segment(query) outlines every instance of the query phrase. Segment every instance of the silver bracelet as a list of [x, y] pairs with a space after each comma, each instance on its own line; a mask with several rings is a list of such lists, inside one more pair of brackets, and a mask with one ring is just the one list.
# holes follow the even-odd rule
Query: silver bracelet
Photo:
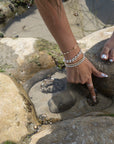
[[78, 54], [74, 57], [71, 59], [67, 60], [66, 61], [64, 57], [63, 62], [67, 63], [71, 63], [75, 61], [79, 56], [82, 52], [81, 53], [81, 49]]
[[75, 67], [79, 65], [85, 60], [85, 56], [83, 56], [83, 58], [79, 61], [73, 64], [66, 64], [65, 62], [65, 66], [68, 67]]

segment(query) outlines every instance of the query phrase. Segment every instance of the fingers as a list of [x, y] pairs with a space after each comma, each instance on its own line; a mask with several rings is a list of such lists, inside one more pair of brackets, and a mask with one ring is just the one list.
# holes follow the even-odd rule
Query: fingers
[[114, 48], [112, 49], [111, 50], [109, 56], [109, 60], [110, 62], [114, 62]]
[[101, 54], [101, 59], [106, 60], [110, 59], [109, 60], [110, 62], [114, 62], [114, 48], [110, 48], [106, 46], [105, 46], [102, 51]]
[[104, 47], [101, 53], [101, 59], [106, 60], [109, 58], [109, 51], [110, 51], [109, 47], [105, 46], [107, 47]]
[[87, 83], [86, 83], [92, 98], [95, 103], [96, 101], [96, 96], [93, 84], [92, 79], [93, 78], [90, 78]]
[[92, 72], [96, 77], [103, 78], [107, 78], [108, 76], [108, 75], [99, 71], [93, 66], [93, 71]]

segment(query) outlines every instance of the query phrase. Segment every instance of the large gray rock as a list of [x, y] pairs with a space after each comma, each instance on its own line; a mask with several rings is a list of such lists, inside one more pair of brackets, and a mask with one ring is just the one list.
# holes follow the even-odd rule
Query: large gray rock
[[[98, 93], [97, 97], [98, 97], [99, 102], [97, 105], [93, 106], [88, 105], [86, 97], [88, 96], [88, 92], [84, 88], [80, 87], [74, 86], [75, 92], [73, 93], [76, 95], [71, 95], [76, 98], [76, 103], [71, 109], [59, 114], [55, 114], [51, 113], [49, 107], [49, 103], [48, 103], [51, 98], [55, 101], [56, 101], [55, 106], [57, 106], [61, 101], [61, 99], [66, 100], [68, 97], [68, 93], [66, 93], [66, 95], [59, 96], [56, 100], [54, 97], [54, 92], [50, 93], [49, 94], [50, 89], [51, 91], [54, 90], [53, 81], [53, 79], [50, 79], [51, 83], [49, 82], [46, 87], [45, 83], [49, 81], [49, 79], [43, 81], [42, 82], [44, 76], [44, 80], [45, 79], [49, 77], [45, 77], [51, 72], [51, 70], [47, 72], [45, 72], [45, 71], [40, 74], [40, 73], [35, 75], [33, 78], [25, 83], [25, 88], [28, 92], [29, 90], [29, 95], [31, 99], [34, 104], [36, 111], [38, 117], [44, 116], [44, 124], [47, 118], [47, 121], [52, 118], [56, 120], [59, 119], [67, 119], [71, 118], [76, 117], [83, 114], [94, 111], [99, 111], [105, 109], [104, 111], [113, 113], [113, 107], [112, 100], [108, 98], [103, 96], [102, 94]], [[114, 27], [109, 27], [111, 28], [104, 29], [94, 33], [78, 41], [79, 44], [83, 52], [85, 52], [95, 45], [101, 41], [106, 39], [110, 37], [114, 28]], [[59, 85], [61, 87], [66, 84], [64, 79], [64, 83], [61, 84], [61, 79], [66, 77], [65, 73], [58, 72], [54, 75], [52, 75], [52, 78], [55, 78], [55, 82], [57, 78], [59, 79], [59, 83], [56, 85]], [[104, 45], [104, 42], [103, 42], [99, 44], [101, 45], [97, 45], [98, 47], [98, 48]], [[92, 54], [89, 53], [90, 58]], [[109, 107], [111, 107], [107, 110], [105, 110]], [[72, 88], [71, 89], [71, 91], [74, 91]], [[43, 92], [42, 91], [41, 87], [42, 89], [43, 87]], [[48, 91], [45, 94], [44, 92]], [[42, 79], [38, 79], [41, 77]], [[60, 94], [58, 95], [61, 95], [61, 91]], [[100, 81], [102, 80], [100, 79], [99, 79]], [[44, 86], [44, 87], [42, 86], [43, 84]], [[59, 88], [58, 91], [60, 91]], [[37, 100], [40, 99], [40, 101]], [[84, 90], [83, 92], [82, 89]]]
[[112, 117], [101, 116], [97, 117], [93, 116], [94, 117], [89, 116], [87, 117], [82, 117], [68, 120], [57, 123], [51, 126], [45, 126], [45, 127], [41, 129], [41, 131], [33, 136], [31, 141], [30, 144], [105, 144], [105, 143], [109, 144], [113, 144], [114, 142], [114, 118]]
[[[99, 93], [97, 93], [98, 102], [95, 106], [92, 102], [89, 96], [89, 94], [88, 90], [80, 85], [70, 84], [70, 86], [66, 88], [66, 78], [65, 80], [66, 75], [64, 73], [60, 72], [56, 72], [55, 74], [51, 75], [51, 78], [40, 80], [42, 81], [36, 81], [36, 84], [33, 85], [32, 88], [29, 89], [29, 96], [34, 105], [38, 119], [43, 123], [48, 123], [60, 120], [62, 120], [74, 118], [85, 114], [90, 112], [101, 111], [111, 106], [112, 104], [112, 100], [106, 97]], [[36, 75], [26, 83], [26, 86], [28, 82], [28, 84], [32, 84], [33, 81], [34, 83], [33, 79], [37, 78]], [[61, 113], [53, 113], [50, 111], [58, 111]], [[43, 76], [45, 77], [47, 74], [44, 70]], [[60, 107], [60, 109], [61, 110], [54, 110], [59, 108], [58, 107]], [[67, 91], [64, 93], [62, 93], [62, 91]], [[49, 103], [49, 101], [51, 98], [51, 103]], [[68, 111], [64, 111], [65, 108]], [[61, 108], [60, 106], [58, 105], [61, 105]], [[76, 103], [75, 101], [76, 98]], [[73, 103], [71, 102], [74, 101]], [[71, 99], [72, 97], [72, 101]]]
[[94, 46], [88, 51], [86, 52], [86, 56], [98, 70], [107, 74], [108, 76], [108, 78], [104, 78], [101, 80], [100, 78], [94, 77], [94, 83], [96, 88], [106, 96], [109, 96], [114, 97], [114, 63], [110, 63], [107, 59], [107, 61], [101, 60], [100, 55], [102, 49], [106, 41], [107, 40], [103, 41], [99, 43]]

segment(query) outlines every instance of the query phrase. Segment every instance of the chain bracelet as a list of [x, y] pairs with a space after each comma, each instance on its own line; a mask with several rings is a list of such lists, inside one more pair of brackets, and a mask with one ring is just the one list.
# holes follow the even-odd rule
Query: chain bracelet
[[76, 45], [72, 48], [74, 49], [71, 49], [68, 51], [62, 54], [64, 55], [69, 54], [72, 50], [76, 49]]
[[71, 63], [75, 61], [80, 55], [82, 53], [81, 50], [80, 50], [78, 54], [74, 57], [71, 59], [67, 60], [66, 61], [64, 57], [63, 61], [66, 63]]

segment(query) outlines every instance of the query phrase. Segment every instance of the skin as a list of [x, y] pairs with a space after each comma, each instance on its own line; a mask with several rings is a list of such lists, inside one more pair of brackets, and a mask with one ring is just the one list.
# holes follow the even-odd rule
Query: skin
[[[70, 53], [65, 55], [65, 59], [71, 59], [76, 55], [77, 55], [80, 50], [80, 49], [71, 30], [65, 13], [63, 5], [61, 0], [35, 0], [36, 3], [40, 13], [46, 24], [48, 28], [58, 44], [62, 52], [64, 53], [68, 51], [70, 51]], [[67, 68], [67, 81], [72, 83], [76, 83], [87, 84], [87, 86], [94, 101], [95, 103], [96, 101], [96, 96], [92, 80], [92, 74], [96, 76], [97, 77], [103, 78], [104, 77], [108, 77], [107, 75], [103, 73], [98, 71], [87, 58], [79, 65], [79, 66], [71, 68]], [[74, 63], [82, 59], [83, 55], [82, 53]], [[77, 49], [72, 49], [75, 47]]]
[[[101, 53], [101, 58], [101, 59], [105, 60], [109, 60], [110, 62], [114, 62], [114, 31], [111, 37], [105, 44], [103, 49]], [[104, 54], [105, 56], [106, 57], [102, 57]]]

